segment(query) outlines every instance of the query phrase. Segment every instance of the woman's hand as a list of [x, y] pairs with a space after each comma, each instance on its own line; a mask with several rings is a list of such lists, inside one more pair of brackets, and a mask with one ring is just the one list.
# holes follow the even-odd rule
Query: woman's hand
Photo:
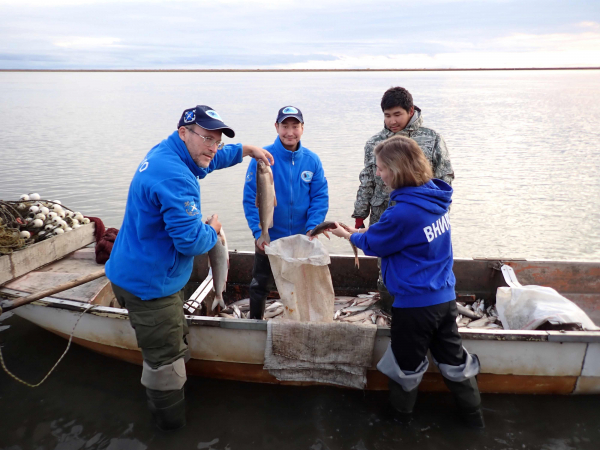
[[[335, 222], [337, 228], [329, 230], [333, 234], [338, 237], [349, 239], [352, 233], [349, 232], [340, 226], [338, 222]], [[352, 230], [356, 230], [354, 229], [349, 229]]]
[[346, 230], [352, 234], [355, 233], [360, 232], [358, 233], [363, 232], [362, 229], [359, 230], [359, 229], [347, 226], [346, 225]]

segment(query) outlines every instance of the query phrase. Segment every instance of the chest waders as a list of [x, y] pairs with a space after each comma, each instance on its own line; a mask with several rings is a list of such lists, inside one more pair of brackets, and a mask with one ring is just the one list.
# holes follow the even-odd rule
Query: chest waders
[[143, 364], [141, 383], [146, 389], [148, 407], [152, 414], [153, 421], [156, 427], [163, 431], [178, 429], [186, 425], [185, 410], [184, 385], [187, 380], [185, 362], [189, 354], [186, 339], [188, 328], [183, 309], [183, 290], [168, 296], [145, 301], [112, 283], [113, 290], [119, 303], [128, 310], [130, 322], [135, 331], [137, 342], [142, 352]]

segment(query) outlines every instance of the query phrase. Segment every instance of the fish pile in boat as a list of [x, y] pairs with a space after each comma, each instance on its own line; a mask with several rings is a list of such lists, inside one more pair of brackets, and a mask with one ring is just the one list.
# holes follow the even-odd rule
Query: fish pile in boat
[[468, 304], [461, 302], [457, 302], [458, 314], [456, 321], [459, 328], [496, 329], [504, 329], [499, 318], [495, 305], [491, 305], [486, 307], [483, 299], [479, 299], [472, 303]]
[[[221, 317], [233, 319], [249, 319], [250, 301], [249, 297], [230, 304], [218, 314]], [[283, 304], [279, 300], [273, 299], [268, 299], [266, 302], [264, 318], [266, 320], [282, 315], [284, 310]]]
[[[334, 321], [356, 323], [371, 323], [389, 327], [391, 323], [391, 315], [382, 310], [377, 308], [377, 303], [379, 299], [379, 294], [375, 292], [371, 292], [367, 294], [360, 294], [354, 297], [350, 296], [341, 296], [335, 297], [334, 310]], [[230, 304], [218, 314], [221, 317], [232, 319], [245, 319], [249, 317], [249, 304], [250, 300], [246, 298]], [[266, 301], [264, 319], [266, 320], [278, 317], [283, 315], [284, 309], [283, 303], [276, 299], [270, 299]]]
[[391, 315], [377, 307], [380, 297], [378, 292], [370, 292], [366, 294], [359, 294], [355, 297], [348, 296], [344, 297], [340, 296], [335, 298], [334, 309], [334, 321], [356, 323], [372, 323], [381, 326], [389, 327], [391, 324]]
[[[391, 315], [378, 307], [379, 293], [375, 292], [353, 296], [336, 296], [334, 306], [334, 321], [354, 323], [371, 323], [384, 327], [391, 327]], [[484, 300], [480, 299], [470, 304], [466, 304], [462, 302], [457, 302], [459, 314], [456, 320], [459, 328], [493, 329], [503, 329], [495, 305], [486, 307]], [[249, 297], [230, 304], [217, 315], [221, 317], [232, 319], [249, 319]], [[282, 302], [276, 299], [269, 299], [266, 303], [264, 318], [266, 320], [278, 317], [283, 315], [284, 309]]]
[[18, 201], [6, 201], [0, 200], [0, 254], [8, 254], [32, 244], [76, 229], [83, 225], [87, 224], [91, 221], [79, 212], [74, 211], [63, 205], [60, 200], [45, 200], [37, 193], [22, 195]]

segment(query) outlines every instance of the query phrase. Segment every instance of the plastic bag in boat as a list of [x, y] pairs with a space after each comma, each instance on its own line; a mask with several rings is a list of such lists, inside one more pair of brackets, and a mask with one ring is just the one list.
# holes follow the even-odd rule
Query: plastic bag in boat
[[278, 291], [284, 306], [283, 318], [300, 321], [327, 322], [332, 322], [335, 297], [329, 268], [330, 258], [326, 248], [316, 239], [310, 241], [306, 235], [294, 235], [271, 242], [269, 246], [265, 246], [265, 252], [268, 256]]
[[499, 317], [505, 329], [516, 330], [533, 330], [549, 323], [551, 329], [581, 329], [591, 331], [600, 330], [588, 316], [576, 304], [564, 297], [555, 290], [549, 287], [530, 285], [523, 286], [519, 283], [511, 266], [503, 265], [501, 270], [509, 287], [498, 287], [496, 297], [496, 306]]

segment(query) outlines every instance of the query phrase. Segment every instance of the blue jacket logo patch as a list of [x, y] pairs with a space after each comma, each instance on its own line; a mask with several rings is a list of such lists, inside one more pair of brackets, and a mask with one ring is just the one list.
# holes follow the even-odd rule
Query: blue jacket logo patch
[[140, 173], [144, 171], [148, 168], [149, 164], [147, 160], [144, 160], [141, 164], [139, 168], [139, 171]]
[[305, 171], [301, 173], [301, 176], [302, 180], [308, 183], [311, 182], [311, 181], [313, 177], [313, 172], [309, 171]]
[[249, 172], [246, 177], [246, 182], [251, 182], [253, 178], [253, 176], [252, 178], [253, 172]]
[[195, 204], [195, 202], [191, 201], [189, 201], [184, 203], [185, 209], [188, 215], [190, 216], [194, 216], [199, 214], [199, 211]]

